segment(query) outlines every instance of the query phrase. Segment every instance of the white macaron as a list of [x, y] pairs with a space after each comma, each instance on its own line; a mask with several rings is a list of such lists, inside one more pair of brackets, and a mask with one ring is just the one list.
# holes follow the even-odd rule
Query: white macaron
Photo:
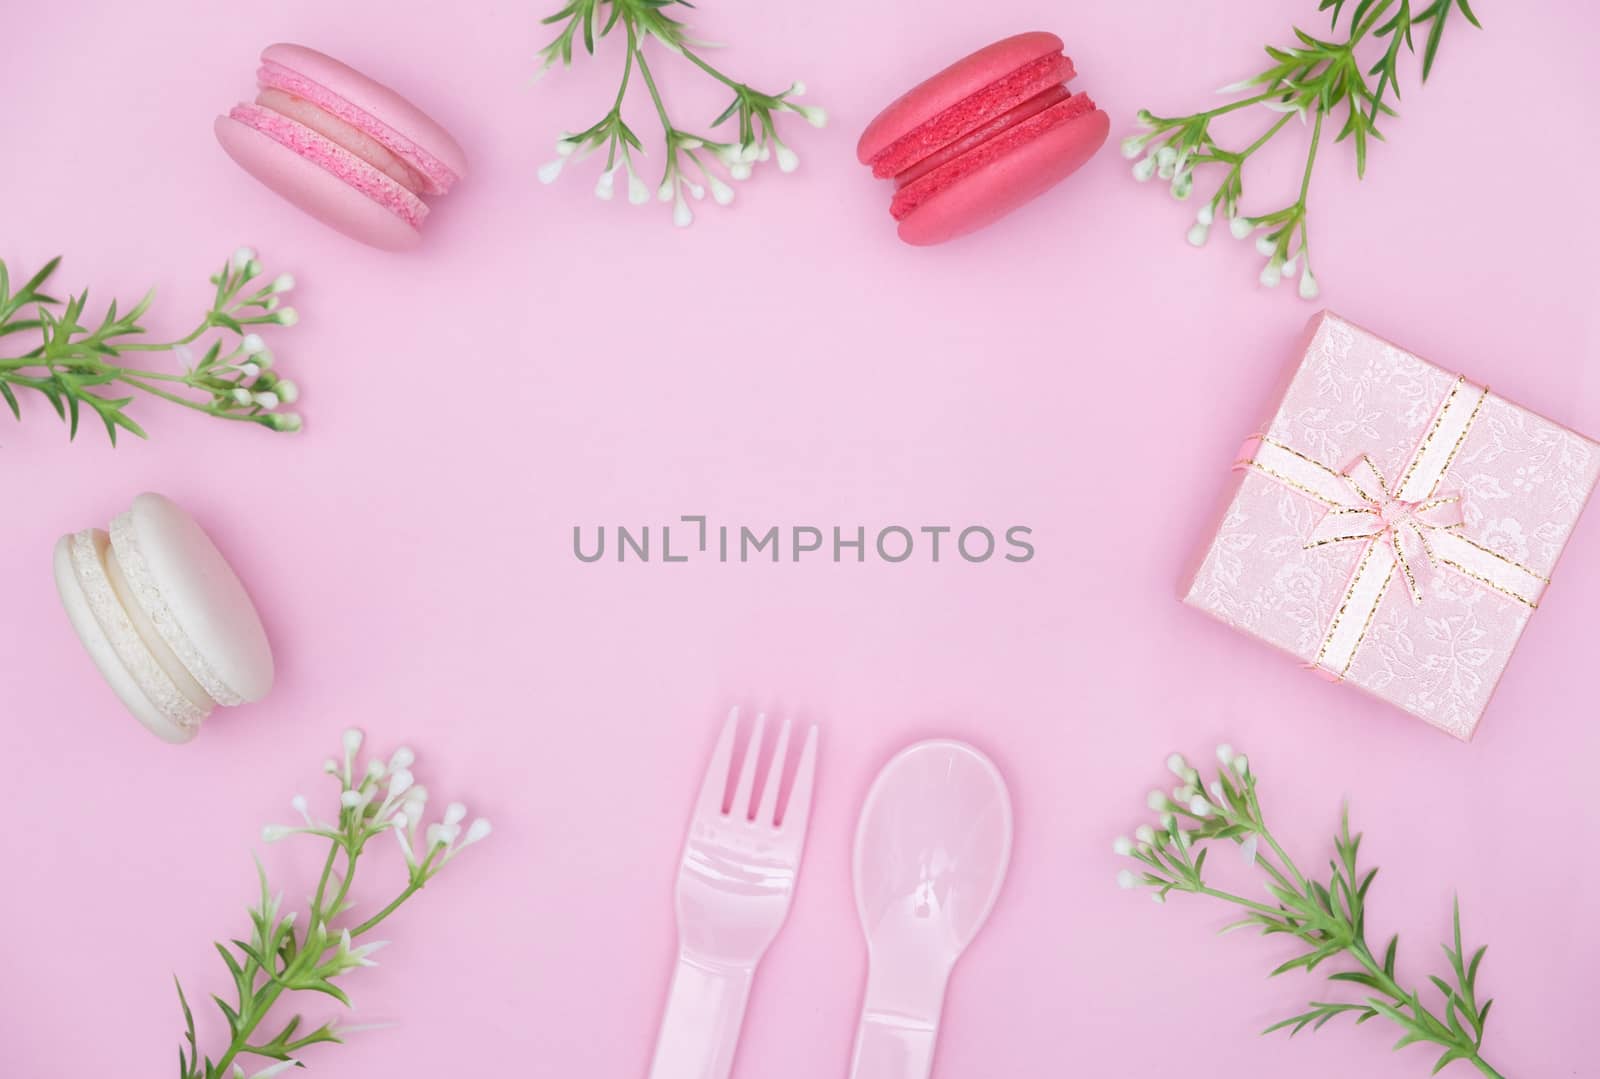
[[185, 742], [197, 735], [200, 723], [218, 704], [228, 706], [261, 700], [271, 688], [274, 668], [267, 637], [255, 608], [241, 582], [206, 533], [183, 509], [161, 494], [137, 495], [130, 509], [113, 520], [108, 533], [95, 527], [61, 537], [54, 549], [54, 577], [68, 617], [97, 667], [128, 709], [157, 736], [169, 742]]

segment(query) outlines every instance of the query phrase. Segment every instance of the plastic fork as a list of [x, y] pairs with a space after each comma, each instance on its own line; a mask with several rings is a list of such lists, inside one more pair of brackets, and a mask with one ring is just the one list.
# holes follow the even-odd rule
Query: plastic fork
[[756, 967], [788, 915], [802, 856], [814, 782], [818, 734], [814, 725], [807, 731], [788, 801], [780, 816], [778, 801], [791, 734], [788, 720], [781, 723], [758, 805], [752, 804], [766, 716], [758, 716], [739, 769], [731, 803], [725, 797], [732, 770], [739, 711], [734, 709], [723, 727], [695, 805], [677, 879], [676, 900], [679, 952], [651, 1068], [650, 1079], [728, 1079]]

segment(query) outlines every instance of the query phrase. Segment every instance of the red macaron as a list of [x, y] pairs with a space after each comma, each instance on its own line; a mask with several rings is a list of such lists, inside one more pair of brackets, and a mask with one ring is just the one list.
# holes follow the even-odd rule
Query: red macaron
[[988, 225], [1048, 190], [1075, 171], [1103, 145], [1109, 133], [1109, 117], [1084, 93], [1072, 93], [1065, 85], [1077, 74], [1060, 38], [1048, 32], [1030, 32], [1003, 39], [965, 57], [895, 100], [870, 123], [858, 142], [857, 157], [879, 177], [896, 179], [896, 189], [890, 208], [902, 241], [919, 246], [940, 243]]

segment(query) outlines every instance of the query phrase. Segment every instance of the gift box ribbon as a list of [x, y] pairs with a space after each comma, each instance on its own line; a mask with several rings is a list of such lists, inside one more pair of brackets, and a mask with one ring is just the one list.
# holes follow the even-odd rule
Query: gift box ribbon
[[1326, 510], [1304, 545], [1308, 549], [1337, 544], [1362, 544], [1363, 551], [1310, 667], [1337, 681], [1343, 678], [1358, 651], [1382, 601], [1398, 575], [1414, 605], [1421, 603], [1437, 572], [1446, 569], [1535, 609], [1549, 579], [1464, 535], [1463, 492], [1437, 490], [1479, 414], [1489, 391], [1460, 378], [1456, 381], [1396, 485], [1392, 486], [1365, 453], [1341, 472], [1266, 435], [1253, 436], [1245, 442], [1235, 467], [1252, 469], [1321, 504]]

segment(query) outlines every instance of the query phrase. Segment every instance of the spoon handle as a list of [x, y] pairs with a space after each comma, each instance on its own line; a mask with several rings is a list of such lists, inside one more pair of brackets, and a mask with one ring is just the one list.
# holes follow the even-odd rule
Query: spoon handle
[[927, 1079], [931, 1074], [938, 1029], [921, 1022], [908, 1022], [902, 1017], [864, 1011], [858, 1029], [850, 1079]]
[[729, 1079], [753, 977], [751, 968], [712, 968], [680, 955], [663, 1017], [649, 1079]]

